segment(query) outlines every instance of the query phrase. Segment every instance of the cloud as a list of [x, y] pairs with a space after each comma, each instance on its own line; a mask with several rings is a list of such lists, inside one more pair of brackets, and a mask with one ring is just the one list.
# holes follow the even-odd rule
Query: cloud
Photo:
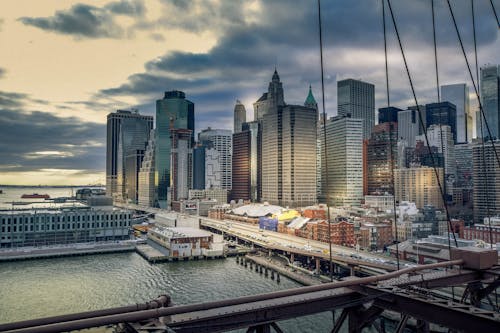
[[0, 68], [0, 79], [4, 77], [5, 77], [6, 71], [4, 68]]
[[101, 8], [85, 4], [77, 4], [66, 10], [57, 11], [54, 16], [48, 17], [22, 17], [19, 19], [23, 24], [36, 27], [44, 30], [56, 33], [75, 36], [77, 38], [110, 38], [119, 39], [127, 37], [133, 34], [133, 32], [126, 33], [124, 28], [119, 25], [114, 19], [116, 15], [125, 15], [135, 17], [142, 17], [146, 10], [143, 1], [135, 0], [123, 0], [116, 2], [112, 2]]
[[9, 102], [0, 105], [0, 161], [0, 172], [20, 172], [47, 169], [56, 167], [60, 169], [80, 169], [92, 172], [103, 172], [105, 164], [105, 125], [83, 121], [74, 117], [62, 118], [46, 112], [34, 111], [28, 111], [23, 108], [23, 99], [27, 97], [25, 94], [3, 93], [3, 95], [8, 97]]

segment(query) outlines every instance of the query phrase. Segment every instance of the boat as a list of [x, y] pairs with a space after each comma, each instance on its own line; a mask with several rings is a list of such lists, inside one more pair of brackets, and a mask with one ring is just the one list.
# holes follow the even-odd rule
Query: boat
[[50, 199], [50, 196], [47, 194], [42, 194], [35, 193], [31, 194], [24, 194], [20, 197], [23, 199]]

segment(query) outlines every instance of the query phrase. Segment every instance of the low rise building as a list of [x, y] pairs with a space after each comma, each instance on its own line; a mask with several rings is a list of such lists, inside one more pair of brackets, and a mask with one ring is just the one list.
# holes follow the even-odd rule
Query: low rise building
[[174, 258], [186, 258], [201, 257], [207, 254], [205, 252], [212, 250], [213, 239], [213, 235], [209, 232], [200, 229], [181, 227], [163, 227], [158, 226], [148, 230], [148, 238], [158, 244], [169, 250], [169, 257]]

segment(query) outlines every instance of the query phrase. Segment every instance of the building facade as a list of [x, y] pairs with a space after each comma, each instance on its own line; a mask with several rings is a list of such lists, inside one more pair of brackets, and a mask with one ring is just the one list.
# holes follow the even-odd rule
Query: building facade
[[337, 82], [337, 91], [338, 113], [339, 116], [346, 116], [350, 115], [351, 118], [359, 119], [363, 119], [363, 139], [369, 139], [372, 129], [375, 124], [375, 87], [373, 84], [353, 79], [345, 79]]
[[[322, 201], [330, 205], [341, 206], [359, 206], [363, 199], [363, 157], [362, 153], [363, 137], [363, 121], [360, 119], [338, 116], [328, 120], [326, 124], [326, 157], [324, 156], [325, 146], [325, 141], [322, 137]], [[328, 171], [326, 170], [325, 161], [328, 163]], [[328, 181], [325, 177], [328, 172]]]
[[[430, 167], [413, 167], [409, 168], [399, 168], [394, 170], [396, 198], [397, 202], [409, 201], [415, 203], [417, 208], [421, 209], [427, 205], [431, 205], [439, 209], [443, 209], [443, 201], [434, 169]], [[444, 168], [436, 168], [438, 173], [439, 179], [443, 179]]]
[[473, 189], [474, 223], [482, 223], [485, 217], [490, 217], [500, 215], [500, 169], [495, 154], [492, 143], [494, 143], [497, 150], [500, 145], [500, 140], [486, 142], [484, 146], [484, 156], [481, 142], [474, 144], [472, 153], [473, 167]]
[[[108, 196], [118, 196], [122, 198], [125, 192], [126, 177], [125, 164], [125, 157], [136, 154], [138, 150], [143, 152], [149, 139], [150, 132], [153, 128], [153, 117], [139, 114], [137, 111], [117, 110], [116, 112], [108, 114], [107, 119], [106, 171], [106, 192]], [[118, 188], [120, 183], [120, 191]]]
[[170, 131], [172, 122], [175, 129], [186, 129], [191, 130], [191, 144], [194, 144], [194, 104], [185, 98], [185, 93], [181, 91], [169, 91], [165, 93], [164, 98], [156, 101], [156, 152], [155, 183], [159, 208], [166, 208], [170, 206], [171, 200], [170, 196], [171, 192], [170, 188], [171, 170], [171, 135]]
[[[219, 153], [218, 161], [219, 161], [220, 188], [230, 190], [232, 185], [232, 134], [230, 130], [214, 129], [209, 128], [202, 130], [198, 135], [198, 142], [210, 142], [211, 146]], [[216, 170], [208, 170], [205, 164], [206, 176], [211, 176], [209, 172], [213, 171], [215, 176]], [[204, 180], [207, 184], [207, 179]], [[207, 156], [207, 151], [205, 153]]]
[[490, 129], [492, 138], [490, 138], [485, 125], [484, 120], [477, 125], [483, 124], [483, 134], [481, 135], [480, 125], [478, 126], [477, 135], [478, 138], [484, 137], [484, 138], [496, 140], [500, 139], [500, 66], [496, 65], [487, 65], [489, 66], [482, 67], [480, 71], [481, 89], [481, 98], [483, 110]]
[[151, 207], [156, 207], [156, 195], [154, 178], [155, 176], [155, 135], [154, 130], [151, 130], [150, 137], [144, 156], [140, 170], [138, 178], [139, 178], [139, 183], [138, 204]]
[[368, 194], [382, 194], [387, 193], [392, 194], [394, 193], [392, 183], [392, 170], [396, 167], [397, 155], [397, 123], [393, 122], [387, 122], [379, 124], [374, 127], [370, 138], [367, 145], [367, 178]]
[[456, 144], [457, 140], [457, 110], [455, 105], [449, 102], [442, 102], [436, 103], [426, 104], [426, 127], [428, 128], [432, 125], [442, 126], [449, 125], [453, 136], [453, 140]]
[[234, 133], [238, 133], [242, 131], [242, 126], [246, 121], [246, 110], [244, 105], [238, 100], [237, 99], [234, 109], [234, 127], [233, 131]]
[[454, 84], [441, 86], [441, 99], [444, 101], [448, 101], [456, 106], [456, 122], [457, 136], [456, 143], [464, 143], [472, 141], [472, 134], [473, 124], [472, 115], [470, 108], [469, 87], [464, 83], [459, 84]]
[[193, 166], [192, 161], [192, 131], [188, 129], [178, 129], [173, 127], [173, 122], [170, 130], [171, 138], [170, 136], [171, 148], [171, 196], [172, 202], [188, 198], [189, 191], [192, 187], [192, 170]]

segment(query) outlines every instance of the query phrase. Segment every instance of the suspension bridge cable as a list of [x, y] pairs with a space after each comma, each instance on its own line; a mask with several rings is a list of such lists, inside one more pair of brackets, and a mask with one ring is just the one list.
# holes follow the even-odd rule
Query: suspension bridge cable
[[500, 28], [500, 23], [499, 18], [496, 11], [493, 1], [494, 0], [490, 0], [490, 2], [494, 15], [495, 16], [498, 28]]
[[[487, 213], [489, 224], [490, 247], [493, 248], [492, 239], [492, 231], [490, 209], [490, 201], [489, 192], [487, 188], [487, 184], [489, 184], [488, 175], [486, 171], [485, 150], [485, 144], [483, 139], [481, 140], [482, 160], [482, 166], [485, 178], [484, 185], [483, 187], [486, 198]], [[474, 54], [475, 58], [476, 84], [479, 84], [479, 69], [478, 65], [477, 44], [476, 36], [475, 19], [474, 4], [474, 0], [471, 0], [471, 8], [473, 31]], [[480, 124], [481, 138], [484, 138], [483, 123], [480, 117]]]
[[[400, 269], [399, 247], [398, 232], [398, 225], [396, 209], [395, 177], [394, 174], [394, 155], [393, 150], [394, 146], [392, 134], [393, 130], [393, 126], [392, 122], [389, 122], [389, 150], [390, 158], [391, 181], [393, 200], [394, 223], [395, 235], [396, 255], [397, 269]], [[386, 87], [387, 105], [388, 109], [390, 106], [390, 97], [389, 82], [388, 63], [387, 48], [386, 25], [385, 4], [385, 0], [381, 0], [382, 6], [382, 16], [384, 44], [385, 64]]]
[[328, 163], [327, 156], [326, 124], [326, 117], [324, 85], [324, 76], [323, 53], [322, 28], [321, 13], [321, 0], [318, 0], [318, 18], [319, 34], [320, 54], [321, 76], [322, 102], [323, 126], [324, 153], [325, 177], [326, 183], [324, 188], [327, 189], [323, 192], [326, 193], [327, 217], [328, 227], [329, 249], [329, 264], [330, 280], [333, 281], [333, 271], [332, 252], [331, 231], [330, 210], [330, 206], [328, 201], [329, 185]]
[[[451, 4], [449, 0], [447, 0], [448, 7], [452, 18], [457, 35], [461, 48], [468, 70], [474, 89], [479, 105], [480, 113], [484, 121], [492, 146], [499, 168], [500, 166], [500, 158], [498, 154], [497, 150], [493, 141], [493, 137], [487, 120], [484, 111], [480, 98], [478, 88], [474, 79], [468, 59], [464, 48], [462, 40], [455, 17]], [[484, 140], [484, 136], [482, 139]]]
[[[387, 0], [388, 5], [392, 20], [395, 30], [399, 46], [402, 56], [406, 71], [409, 81], [412, 93], [418, 112], [417, 112], [420, 124], [425, 129], [421, 112], [420, 106], [417, 99], [416, 94], [413, 83], [402, 44], [394, 14], [390, 0]], [[443, 202], [446, 213], [447, 221], [451, 230], [451, 224], [448, 206], [444, 195], [443, 189], [436, 166], [434, 154], [430, 148], [429, 139], [428, 140], [427, 130], [424, 130], [424, 135], [426, 143], [429, 148], [429, 152], [433, 164], [433, 168], [436, 178]], [[454, 233], [452, 233], [456, 247], [458, 247], [457, 240]]]

